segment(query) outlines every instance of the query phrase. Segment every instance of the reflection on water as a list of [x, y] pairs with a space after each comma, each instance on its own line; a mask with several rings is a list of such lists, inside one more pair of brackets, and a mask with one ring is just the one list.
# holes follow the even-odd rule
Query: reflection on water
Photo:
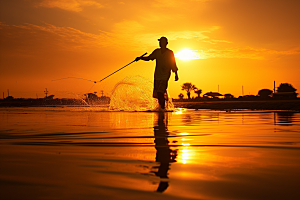
[[243, 111], [229, 112], [202, 110], [195, 111], [182, 109], [172, 113], [122, 112], [110, 112], [98, 110], [86, 110], [82, 108], [0, 108], [0, 189], [1, 199], [152, 199], [270, 199], [298, 199], [300, 183], [300, 113], [288, 112]]
[[159, 186], [157, 189], [158, 192], [162, 192], [166, 190], [168, 186], [169, 186], [168, 181], [164, 181], [163, 178], [167, 179], [168, 177], [168, 172], [170, 168], [170, 163], [175, 162], [176, 162], [177, 152], [177, 150], [171, 150], [169, 145], [168, 134], [169, 136], [167, 124], [168, 122], [168, 113], [157, 113], [157, 122], [155, 126], [154, 127], [154, 134], [155, 140], [154, 140], [156, 152], [156, 156], [155, 161], [160, 164], [158, 165], [160, 166], [155, 166], [151, 169], [158, 169], [157, 171], [153, 171], [155, 175], [161, 178], [162, 179], [159, 184]]
[[293, 123], [295, 119], [294, 112], [285, 111], [281, 111], [279, 112], [274, 112], [275, 123], [279, 125], [293, 125]]

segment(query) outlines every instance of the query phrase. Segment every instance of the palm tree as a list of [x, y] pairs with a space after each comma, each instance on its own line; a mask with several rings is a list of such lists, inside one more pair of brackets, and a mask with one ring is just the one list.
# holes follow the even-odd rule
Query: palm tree
[[202, 91], [201, 89], [198, 89], [193, 91], [198, 95], [198, 98], [200, 98], [200, 93], [201, 95]]
[[185, 90], [187, 93], [188, 99], [190, 99], [190, 92], [193, 90], [197, 90], [197, 87], [191, 83], [184, 83], [182, 86], [182, 90]]

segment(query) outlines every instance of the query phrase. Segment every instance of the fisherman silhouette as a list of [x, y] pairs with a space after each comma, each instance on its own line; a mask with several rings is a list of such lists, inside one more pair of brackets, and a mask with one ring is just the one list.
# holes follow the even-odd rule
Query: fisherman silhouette
[[168, 177], [168, 172], [170, 165], [171, 162], [176, 162], [177, 152], [177, 150], [171, 150], [169, 145], [168, 136], [169, 135], [167, 127], [167, 119], [165, 124], [165, 114], [168, 115], [168, 113], [159, 112], [158, 115], [157, 124], [155, 124], [154, 129], [155, 144], [156, 154], [156, 162], [160, 163], [160, 165], [158, 166], [153, 167], [153, 171], [150, 172], [154, 173], [157, 177], [158, 175], [161, 179], [160, 183], [157, 189], [157, 192], [164, 192], [168, 187], [169, 186], [168, 181], [162, 179], [167, 179]]
[[156, 64], [154, 76], [154, 84], [153, 97], [158, 99], [159, 104], [161, 109], [164, 110], [165, 108], [165, 102], [166, 98], [165, 97], [167, 92], [168, 82], [169, 79], [171, 74], [171, 71], [175, 73], [175, 81], [178, 81], [178, 72], [177, 74], [178, 69], [176, 65], [175, 57], [173, 51], [167, 48], [168, 40], [166, 37], [160, 37], [162, 38], [158, 39], [160, 48], [155, 49], [149, 56], [145, 57], [144, 56], [135, 58], [135, 61], [142, 60], [147, 61], [156, 59]]

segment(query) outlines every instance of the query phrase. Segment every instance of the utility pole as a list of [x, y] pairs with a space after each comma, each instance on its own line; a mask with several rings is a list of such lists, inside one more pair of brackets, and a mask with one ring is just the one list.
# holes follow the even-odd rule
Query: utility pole
[[101, 90], [101, 94], [102, 96], [100, 97], [103, 97], [104, 92], [102, 91], [104, 90]]
[[46, 90], [44, 92], [46, 95], [46, 99], [47, 97], [48, 92], [47, 88], [45, 88]]
[[244, 96], [244, 89], [242, 85], [242, 96]]
[[275, 79], [274, 82], [274, 86], [273, 93], [275, 93]]

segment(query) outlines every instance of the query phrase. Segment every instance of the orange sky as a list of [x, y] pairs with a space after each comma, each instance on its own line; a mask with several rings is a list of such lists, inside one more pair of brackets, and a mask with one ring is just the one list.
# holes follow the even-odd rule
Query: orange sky
[[94, 83], [82, 80], [72, 79], [57, 81], [51, 80], [72, 76], [95, 80], [99, 80], [130, 62], [145, 52], [151, 53], [158, 45], [157, 39], [163, 36], [169, 37], [169, 46], [175, 53], [185, 48], [189, 48], [199, 55], [199, 59], [184, 61], [177, 59], [177, 63], [179, 70], [179, 81], [175, 82], [172, 74], [169, 84], [169, 94], [176, 99], [181, 92], [181, 85], [186, 82], [192, 82], [205, 93], [211, 91], [217, 91], [219, 85], [220, 93], [231, 93], [237, 97], [242, 94], [242, 86], [244, 86], [244, 94], [257, 94], [258, 90], [265, 88], [273, 89], [273, 81], [276, 80], [276, 88], [281, 83], [286, 82], [291, 83], [299, 92], [300, 88], [300, 28], [299, 24], [300, 14], [299, 10], [300, 4], [299, 0], [169, 0], [152, 0], [147, 1], [133, 0], [128, 1], [88, 0], [1, 0], [0, 4], [0, 92], [6, 92], [10, 88], [10, 95], [17, 97], [45, 97], [43, 92], [46, 88], [57, 97], [77, 97], [84, 93], [104, 90], [104, 95], [110, 95], [114, 85], [127, 76], [141, 75], [152, 82], [155, 63], [140, 61], [131, 65], [90, 89]]

